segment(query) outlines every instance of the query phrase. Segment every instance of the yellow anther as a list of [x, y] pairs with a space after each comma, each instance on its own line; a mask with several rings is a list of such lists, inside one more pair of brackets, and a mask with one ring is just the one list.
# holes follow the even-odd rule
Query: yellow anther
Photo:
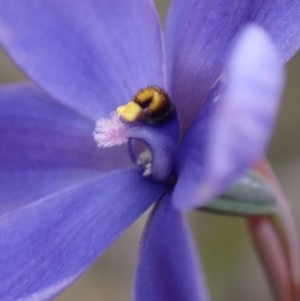
[[153, 96], [148, 108], [149, 110], [150, 115], [154, 112], [158, 111], [165, 106], [166, 102], [165, 96], [162, 94], [154, 90], [153, 92]]
[[154, 90], [150, 88], [146, 88], [141, 90], [135, 95], [134, 100], [134, 101], [141, 105], [145, 103], [146, 102], [151, 101], [151, 100], [153, 96]]
[[137, 120], [142, 116], [143, 112], [141, 107], [136, 103], [132, 101], [131, 101], [125, 105], [121, 106], [119, 106], [116, 110], [117, 113], [121, 116], [128, 122], [133, 122]]
[[118, 107], [116, 111], [121, 116], [128, 122], [133, 122], [138, 120], [154, 124], [161, 123], [172, 115], [173, 111], [173, 107], [165, 91], [160, 88], [156, 86], [151, 86], [140, 90], [133, 98], [130, 102], [125, 105]]
[[136, 94], [133, 100], [133, 101], [137, 103], [144, 109], [144, 113], [149, 116], [153, 116], [152, 115], [168, 106], [168, 102], [166, 93], [161, 89], [155, 86], [151, 86], [141, 90]]

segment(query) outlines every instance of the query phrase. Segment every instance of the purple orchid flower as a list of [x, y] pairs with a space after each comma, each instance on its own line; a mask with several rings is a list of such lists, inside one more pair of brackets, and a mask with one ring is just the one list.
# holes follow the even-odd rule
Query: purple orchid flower
[[[14, 61], [35, 83], [29, 83], [5, 86], [0, 89], [0, 214], [0, 300], [51, 300], [77, 279], [94, 260], [132, 223], [156, 201], [142, 240], [134, 288], [134, 301], [156, 300], [188, 301], [207, 300], [207, 293], [195, 250], [184, 217], [185, 210], [203, 206], [223, 192], [234, 179], [251, 166], [263, 155], [274, 122], [283, 84], [283, 63], [289, 60], [300, 46], [299, 1], [222, 1], [174, 0], [170, 5], [163, 39], [156, 10], [151, 0], [30, 0], [1, 0], [0, 5], [0, 37], [2, 45]], [[142, 119], [129, 122], [119, 119], [126, 127], [124, 139], [138, 138], [144, 141], [151, 150], [151, 164], [146, 176], [132, 161], [125, 146], [99, 150], [92, 138], [96, 121], [102, 118], [111, 121], [110, 114], [130, 100], [139, 90], [155, 85], [166, 92], [176, 110], [160, 123], [149, 124]], [[135, 162], [139, 157], [133, 142], [129, 151]], [[248, 22], [260, 25], [249, 25], [241, 31]]]

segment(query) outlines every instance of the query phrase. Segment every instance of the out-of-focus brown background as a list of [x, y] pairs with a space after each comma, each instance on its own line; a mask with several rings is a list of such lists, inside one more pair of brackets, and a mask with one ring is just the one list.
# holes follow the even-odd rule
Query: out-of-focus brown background
[[[244, 220], [239, 218], [232, 218], [196, 212], [190, 214], [191, 226], [199, 249], [211, 296], [213, 301], [256, 301], [260, 300], [271, 301], [272, 299], [260, 266], [253, 250]], [[139, 242], [146, 216], [143, 216], [122, 235], [90, 268], [80, 279], [55, 300], [59, 301], [128, 301], [132, 299], [130, 295]], [[286, 194], [289, 199], [297, 226], [300, 234], [300, 139], [299, 135], [300, 123], [300, 52], [287, 64], [287, 80], [286, 89], [273, 138], [269, 148], [269, 158], [278, 176]], [[13, 65], [4, 53], [0, 52], [0, 84], [24, 80], [25, 78]], [[169, 0], [156, 0], [161, 15], [165, 14]]]

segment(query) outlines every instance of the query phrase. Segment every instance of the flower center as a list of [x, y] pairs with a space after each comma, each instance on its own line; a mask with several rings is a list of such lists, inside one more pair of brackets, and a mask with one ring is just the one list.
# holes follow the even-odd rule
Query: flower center
[[97, 121], [94, 133], [94, 138], [99, 148], [115, 146], [128, 142], [130, 156], [134, 163], [143, 169], [143, 176], [151, 176], [157, 180], [164, 180], [168, 178], [172, 171], [179, 135], [179, 122], [175, 108], [166, 92], [162, 89], [156, 86], [151, 86], [142, 89], [126, 104], [117, 108], [108, 119], [101, 119]]
[[160, 88], [156, 86], [151, 86], [144, 89], [141, 89], [133, 98], [130, 102], [125, 105], [118, 107], [116, 110], [119, 115], [122, 116], [125, 121], [129, 122], [133, 122], [139, 120], [143, 121], [150, 124], [159, 124], [164, 122], [174, 114], [174, 107], [171, 102], [166, 92]]

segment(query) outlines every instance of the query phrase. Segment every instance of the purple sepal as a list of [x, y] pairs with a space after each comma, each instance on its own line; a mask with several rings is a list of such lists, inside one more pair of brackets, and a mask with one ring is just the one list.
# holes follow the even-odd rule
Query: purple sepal
[[79, 185], [69, 188], [2, 216], [0, 220], [0, 273], [1, 277], [0, 290], [0, 299], [5, 301], [26, 300], [49, 300], [58, 294], [81, 274], [110, 244], [156, 200], [162, 195], [166, 188], [163, 184], [155, 183], [141, 177], [140, 173], [135, 169], [126, 169], [117, 171]]
[[234, 39], [238, 31], [249, 22], [256, 23], [266, 29], [278, 48], [282, 58], [286, 63], [300, 47], [300, 2], [296, 0], [240, 0], [236, 1], [226, 0], [173, 0], [170, 5], [166, 22], [166, 53], [169, 88], [170, 96], [177, 106], [185, 130], [196, 116], [204, 101], [211, 86], [216, 80], [222, 71], [225, 64]]
[[183, 214], [173, 208], [169, 192], [157, 204], [149, 218], [142, 240], [141, 244], [138, 264], [135, 276], [134, 291], [134, 301], [204, 301], [208, 299], [205, 282], [203, 278], [203, 274], [199, 271], [199, 264], [196, 251], [186, 223]]

